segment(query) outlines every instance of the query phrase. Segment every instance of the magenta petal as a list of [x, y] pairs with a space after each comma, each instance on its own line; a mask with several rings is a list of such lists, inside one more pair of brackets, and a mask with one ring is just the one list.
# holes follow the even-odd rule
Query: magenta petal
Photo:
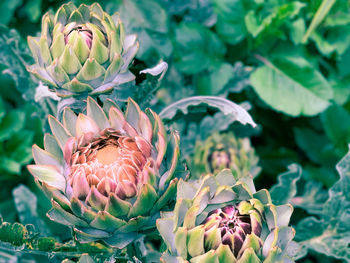
[[234, 236], [233, 234], [234, 246], [233, 244], [234, 248], [234, 254], [237, 256], [239, 252], [242, 247], [244, 241], [241, 237], [240, 235], [236, 234]]
[[236, 230], [235, 235], [241, 236], [239, 237], [243, 240], [244, 240], [246, 235], [244, 231], [239, 227], [237, 227]]
[[251, 220], [251, 232], [258, 236], [260, 236], [261, 235], [262, 227], [260, 223], [261, 222], [258, 222], [254, 216], [250, 216]]
[[245, 233], [246, 234], [250, 234], [251, 232], [251, 225], [248, 223], [246, 223], [242, 222], [241, 224], [240, 222], [240, 226]]
[[233, 245], [234, 245], [233, 242], [233, 238], [231, 233], [227, 232], [226, 233], [222, 238], [222, 244], [227, 245], [232, 249]]
[[226, 214], [231, 218], [234, 216], [236, 210], [234, 206], [232, 205], [228, 205], [230, 206], [227, 206], [223, 208], [222, 207], [222, 211]]

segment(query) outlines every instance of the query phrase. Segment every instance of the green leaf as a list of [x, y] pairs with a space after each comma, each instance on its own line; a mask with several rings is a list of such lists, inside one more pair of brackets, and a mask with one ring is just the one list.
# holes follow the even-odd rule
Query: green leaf
[[305, 33], [306, 28], [305, 27], [305, 23], [303, 19], [301, 18], [296, 20], [291, 24], [290, 28], [291, 32], [290, 33], [291, 38], [294, 44], [300, 44], [302, 40], [302, 38]]
[[301, 208], [308, 212], [310, 214], [316, 215], [320, 215], [323, 213], [324, 203], [327, 201], [328, 197], [328, 193], [324, 188], [322, 184], [314, 181], [308, 181], [304, 186], [302, 192], [303, 190], [303, 193], [291, 199], [290, 203], [295, 207]]
[[[322, 183], [313, 181], [309, 177], [309, 181], [305, 182], [306, 176], [306, 169], [302, 170], [300, 166], [293, 164], [288, 167], [289, 171], [283, 173], [278, 176], [278, 183], [271, 187], [270, 192], [273, 203], [277, 205], [289, 203], [296, 207], [303, 209], [310, 213], [317, 215], [322, 214], [323, 210], [324, 204], [328, 197], [328, 192], [322, 189], [323, 186]], [[316, 174], [320, 177], [320, 172]], [[318, 177], [314, 179], [319, 179]]]
[[4, 0], [0, 2], [0, 24], [8, 24], [14, 16], [15, 9], [22, 5], [23, 0]]
[[175, 66], [184, 73], [189, 74], [195, 74], [214, 66], [221, 60], [226, 52], [226, 48], [219, 38], [211, 31], [203, 26], [193, 23], [181, 23], [175, 30], [175, 44], [174, 56]]
[[305, 34], [302, 40], [303, 43], [306, 43], [308, 39], [311, 34], [315, 29], [322, 21], [328, 13], [336, 1], [334, 0], [323, 0], [315, 15], [312, 20], [312, 21]]
[[30, 130], [23, 130], [19, 132], [12, 135], [10, 139], [6, 143], [4, 149], [6, 152], [6, 154], [14, 160], [23, 165], [27, 164], [33, 159], [32, 154], [32, 146], [33, 142], [34, 132]]
[[[245, 17], [245, 22], [248, 32], [255, 38], [264, 32], [279, 32], [279, 28], [284, 24], [287, 24], [287, 20], [291, 19], [296, 16], [305, 5], [306, 4], [296, 1], [277, 6], [274, 8], [273, 12], [269, 12], [269, 15], [266, 16], [261, 14], [256, 13], [254, 10], [250, 10]], [[262, 19], [259, 18], [262, 17]]]
[[344, 54], [346, 50], [350, 47], [350, 28], [348, 24], [344, 26], [332, 27], [330, 30], [326, 31], [326, 33], [322, 35], [316, 32], [313, 33], [310, 37], [315, 43], [317, 47], [322, 54], [326, 56], [330, 56], [334, 52], [335, 52], [340, 56]]
[[1, 171], [5, 171], [11, 174], [17, 174], [19, 175], [21, 171], [21, 167], [20, 163], [17, 162], [9, 158], [3, 157], [2, 158], [0, 165], [0, 169]]
[[210, 106], [218, 109], [226, 115], [232, 115], [235, 119], [243, 124], [249, 124], [254, 127], [257, 126], [247, 111], [240, 106], [226, 99], [220, 97], [210, 96], [197, 96], [193, 97], [189, 97], [176, 102], [170, 105], [161, 111], [159, 115], [162, 119], [166, 119], [170, 120], [174, 118], [178, 110], [186, 114], [189, 112], [189, 107], [199, 106], [204, 104], [206, 107]]
[[334, 104], [321, 114], [321, 120], [325, 131], [328, 138], [332, 141], [336, 148], [337, 148], [344, 154], [347, 150], [347, 146], [350, 142], [350, 114], [342, 107]]
[[227, 63], [223, 63], [217, 67], [214, 68], [210, 73], [211, 74], [205, 73], [201, 74], [196, 80], [196, 83], [198, 94], [203, 95], [217, 95], [221, 94], [223, 89], [229, 81], [233, 76], [234, 72], [234, 68], [229, 64]]
[[140, 45], [139, 50], [136, 57], [145, 61], [151, 65], [159, 61], [160, 58], [171, 56], [172, 48], [172, 44], [168, 35], [169, 27], [168, 14], [158, 2], [153, 0], [145, 1], [140, 1], [132, 0], [123, 2], [123, 4], [119, 6], [118, 10], [124, 23], [126, 28], [126, 32], [132, 32], [137, 34]]
[[247, 34], [245, 26], [244, 19], [245, 12], [242, 1], [238, 0], [213, 0], [214, 12], [218, 15], [217, 22], [215, 27], [218, 34], [222, 40], [232, 45], [236, 44], [241, 41], [245, 38]]
[[288, 166], [289, 171], [279, 175], [278, 178], [278, 184], [274, 185], [270, 190], [271, 197], [274, 204], [276, 205], [280, 205], [285, 204], [290, 202], [292, 198], [296, 195], [297, 189], [296, 184], [300, 178], [301, 176], [301, 167], [295, 164]]
[[333, 93], [332, 88], [322, 74], [310, 65], [307, 61], [302, 58], [279, 57], [271, 62], [261, 57], [258, 58], [266, 64], [251, 74], [251, 83], [254, 89], [263, 101], [276, 110], [292, 116], [298, 116], [302, 115], [309, 116], [315, 115], [326, 109], [329, 105], [329, 100], [332, 99]]
[[[310, 181], [315, 181], [320, 183], [328, 188], [332, 186], [337, 180], [338, 176], [334, 170], [334, 165], [339, 158], [337, 158], [337, 160], [333, 163], [332, 167], [327, 167], [326, 164], [324, 166], [320, 166], [310, 165], [308, 164], [304, 166], [303, 177], [305, 180]], [[334, 148], [330, 148], [333, 149], [334, 152]], [[332, 156], [333, 158], [334, 160], [334, 156]]]
[[299, 148], [301, 148], [310, 160], [318, 164], [325, 166], [329, 166], [333, 167], [337, 161], [340, 157], [335, 153], [330, 141], [325, 134], [306, 128], [294, 128], [294, 136], [297, 144]]
[[25, 120], [25, 113], [18, 110], [14, 110], [7, 113], [0, 123], [0, 141], [2, 141], [8, 139], [12, 134], [17, 132], [21, 130], [23, 127]]
[[31, 22], [37, 22], [41, 16], [41, 11], [42, 0], [28, 0], [24, 8]]
[[348, 100], [350, 96], [350, 91], [349, 87], [350, 83], [350, 76], [334, 82], [332, 86], [333, 87], [334, 97], [334, 102], [339, 105], [344, 105]]
[[[350, 48], [348, 48], [342, 55], [337, 62], [337, 68], [339, 71], [340, 78], [341, 77], [350, 76]], [[348, 77], [347, 82], [347, 86], [348, 86], [350, 81]], [[347, 90], [349, 90], [348, 88]]]

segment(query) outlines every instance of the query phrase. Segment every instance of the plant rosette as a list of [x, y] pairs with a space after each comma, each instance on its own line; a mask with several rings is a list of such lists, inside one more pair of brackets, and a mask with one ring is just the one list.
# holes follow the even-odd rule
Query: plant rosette
[[231, 132], [227, 133], [215, 133], [209, 137], [204, 141], [198, 141], [195, 146], [194, 155], [190, 160], [192, 173], [196, 175], [215, 174], [228, 167], [238, 178], [249, 175], [255, 177], [259, 174], [261, 169], [258, 165], [259, 159], [256, 155], [254, 149], [251, 145], [249, 138], [238, 138]]
[[71, 2], [61, 6], [55, 15], [49, 12], [42, 17], [42, 29], [40, 37], [28, 37], [28, 43], [36, 64], [27, 68], [31, 73], [46, 84], [54, 88], [58, 96], [65, 97], [95, 95], [111, 92], [113, 88], [118, 87], [122, 84], [134, 80], [135, 76], [127, 69], [138, 51], [139, 45], [135, 35], [126, 35], [123, 24], [117, 13], [112, 16], [103, 11], [100, 5], [95, 3], [90, 6], [83, 4], [77, 7]]
[[173, 212], [162, 213], [162, 218], [157, 220], [157, 227], [167, 247], [161, 258], [161, 262], [174, 263], [186, 262], [197, 263], [205, 263], [209, 262], [220, 263], [232, 262], [243, 263], [257, 263], [294, 262], [292, 256], [298, 247], [293, 240], [295, 233], [294, 229], [288, 225], [293, 209], [290, 204], [277, 206], [272, 204], [269, 192], [264, 189], [256, 192], [252, 178], [248, 176], [237, 179], [230, 170], [226, 169], [215, 175], [208, 175], [197, 181], [187, 182], [180, 179], [177, 190], [177, 201]]
[[144, 113], [133, 100], [129, 99], [126, 110], [124, 114], [113, 101], [107, 99], [102, 108], [90, 96], [87, 101], [87, 115], [81, 113], [77, 116], [70, 108], [64, 108], [62, 124], [55, 117], [49, 116], [49, 122], [52, 134], [46, 134], [44, 138], [44, 150], [35, 145], [33, 147], [33, 156], [36, 164], [27, 167], [45, 193], [51, 198], [53, 207], [48, 213], [49, 218], [59, 223], [72, 227], [75, 237], [81, 242], [87, 242], [101, 240], [109, 245], [121, 248], [138, 238], [138, 234], [155, 229], [155, 221], [160, 215], [159, 211], [163, 208], [175, 197], [178, 180], [177, 176], [185, 176], [186, 172], [180, 171], [179, 158], [179, 135], [175, 132], [168, 134], [157, 114], [148, 108]]

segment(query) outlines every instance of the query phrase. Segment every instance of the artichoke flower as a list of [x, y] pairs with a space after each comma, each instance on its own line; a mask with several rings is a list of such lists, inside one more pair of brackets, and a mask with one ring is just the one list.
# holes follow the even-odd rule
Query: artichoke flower
[[76, 238], [82, 242], [101, 240], [110, 245], [121, 248], [138, 237], [138, 234], [155, 227], [155, 221], [159, 216], [159, 211], [175, 196], [178, 179], [174, 174], [178, 172], [179, 138], [175, 131], [168, 136], [161, 121], [156, 113], [149, 109], [145, 112], [141, 111], [139, 107], [133, 100], [129, 99], [125, 114], [110, 100], [106, 100], [102, 109], [90, 96], [87, 101], [87, 115], [81, 113], [77, 116], [71, 109], [65, 108], [63, 115], [63, 124], [50, 115], [49, 122], [53, 135], [47, 134], [44, 138], [45, 151], [34, 144], [33, 149], [33, 156], [36, 164], [27, 167], [45, 193], [51, 198], [53, 208], [48, 213], [48, 217], [52, 220], [72, 227]]
[[136, 39], [136, 35], [125, 35], [124, 28], [118, 14], [111, 16], [103, 11], [100, 5], [96, 3], [89, 6], [82, 4], [77, 8], [73, 3], [67, 3], [60, 7], [55, 16], [49, 12], [44, 15], [42, 19], [42, 31], [40, 37], [28, 37], [28, 43], [31, 51], [36, 63], [27, 69], [41, 80], [55, 89], [57, 94], [62, 97], [82, 96], [105, 93], [124, 83], [134, 80], [135, 76], [128, 70], [129, 64], [134, 57], [139, 47]]
[[261, 169], [258, 165], [259, 158], [256, 155], [254, 150], [251, 146], [249, 138], [236, 138], [234, 134], [231, 132], [222, 134], [216, 133], [207, 138], [205, 142], [198, 141], [196, 145], [193, 158], [189, 161], [192, 163], [192, 167], [193, 174], [202, 175], [210, 173], [215, 174], [223, 169], [228, 168], [238, 177], [242, 177], [250, 174], [250, 175], [254, 177], [258, 175]]
[[210, 175], [205, 176], [199, 181], [189, 182], [179, 181], [177, 192], [177, 201], [173, 212], [162, 213], [162, 218], [157, 220], [157, 227], [168, 248], [161, 257], [161, 262], [172, 263], [188, 262], [195, 263], [204, 263], [208, 262], [223, 263], [229, 262], [246, 263], [257, 263], [294, 262], [291, 257], [296, 245], [292, 240], [295, 234], [294, 229], [288, 226], [293, 209], [291, 205], [274, 206], [271, 202], [271, 198], [267, 190], [256, 191], [251, 177], [245, 177], [238, 179], [233, 176], [230, 170], [225, 169], [216, 176]]

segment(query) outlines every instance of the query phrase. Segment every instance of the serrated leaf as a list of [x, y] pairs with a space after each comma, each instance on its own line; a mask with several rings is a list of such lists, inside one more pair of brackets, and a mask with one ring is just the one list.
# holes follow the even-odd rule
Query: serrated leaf
[[303, 189], [303, 193], [299, 195], [291, 200], [291, 204], [295, 207], [298, 207], [303, 209], [309, 213], [310, 214], [317, 215], [321, 215], [323, 211], [324, 204], [328, 198], [328, 192], [324, 189], [322, 184], [318, 182], [312, 181], [308, 181], [305, 185]]
[[37, 212], [37, 198], [27, 187], [23, 185], [18, 185], [13, 191], [14, 200], [19, 217], [21, 223], [25, 225], [28, 224], [33, 224], [37, 230], [39, 230], [42, 235], [50, 235], [51, 233], [45, 224], [43, 220], [40, 219]]
[[324, 203], [322, 217], [318, 219], [311, 217], [306, 218], [297, 225], [297, 236], [304, 250], [313, 250], [319, 253], [349, 262], [350, 260], [350, 249], [349, 245], [350, 241], [350, 152], [337, 164], [337, 169], [341, 178], [329, 189], [329, 199]]
[[289, 171], [279, 175], [278, 178], [278, 184], [273, 186], [270, 190], [271, 197], [273, 202], [275, 205], [279, 205], [283, 204], [290, 203], [292, 198], [296, 195], [297, 189], [296, 184], [300, 178], [301, 176], [301, 167], [295, 164], [288, 166]]
[[[0, 24], [0, 64], [4, 65], [6, 68], [3, 72], [4, 74], [8, 74], [14, 79], [15, 83], [17, 89], [23, 96], [26, 100], [32, 99], [34, 95], [35, 84], [26, 69], [26, 66], [33, 61], [28, 48], [27, 45], [23, 43], [21, 38], [17, 31], [10, 29]], [[2, 10], [6, 10], [7, 13], [7, 8], [2, 8]]]
[[222, 59], [226, 52], [226, 47], [221, 41], [213, 32], [201, 25], [193, 23], [181, 23], [175, 30], [175, 38], [176, 44], [174, 52], [174, 56], [175, 66], [181, 71], [186, 74], [195, 74], [214, 66]]

